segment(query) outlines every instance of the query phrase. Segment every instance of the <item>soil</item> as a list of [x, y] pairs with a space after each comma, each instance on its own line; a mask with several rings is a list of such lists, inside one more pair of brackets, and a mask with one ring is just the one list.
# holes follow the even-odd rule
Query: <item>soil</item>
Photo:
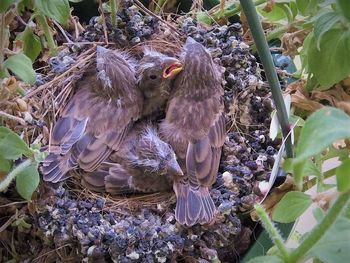
[[[222, 262], [237, 262], [250, 245], [253, 229], [256, 225], [250, 218], [249, 213], [254, 205], [261, 197], [257, 183], [268, 179], [280, 141], [271, 141], [269, 134], [270, 115], [274, 108], [268, 85], [262, 80], [260, 67], [255, 57], [250, 53], [249, 46], [243, 42], [241, 25], [237, 23], [220, 26], [204, 27], [190, 17], [180, 17], [173, 25], [178, 30], [178, 35], [170, 34], [167, 25], [152, 16], [142, 14], [132, 1], [125, 1], [124, 6], [118, 12], [118, 28], [113, 28], [106, 14], [106, 30], [98, 17], [92, 18], [80, 37], [79, 42], [104, 42], [105, 30], [111, 43], [117, 48], [130, 49], [138, 58], [142, 46], [152, 44], [153, 48], [165, 53], [178, 55], [184, 40], [190, 36], [207, 47], [215, 61], [224, 68], [225, 101], [228, 133], [224, 147], [218, 177], [211, 191], [218, 213], [213, 224], [184, 227], [176, 223], [174, 216], [175, 199], [173, 193], [159, 193], [150, 195], [115, 197], [100, 195], [81, 188], [79, 180], [75, 177], [60, 185], [50, 185], [42, 183], [32, 203], [27, 205], [20, 202], [16, 203], [19, 199], [13, 188], [0, 195], [0, 226], [8, 221], [12, 223], [0, 232], [0, 261], [4, 262], [13, 259], [20, 262], [211, 262], [218, 259]], [[36, 86], [32, 90], [48, 83], [74, 65], [89, 46], [78, 43], [62, 50], [58, 56], [50, 59], [49, 66], [38, 75]], [[49, 94], [55, 98], [62, 91], [62, 83]], [[52, 118], [52, 113], [41, 114], [47, 124]], [[66, 101], [60, 99], [55, 111], [57, 112]], [[78, 70], [74, 77], [70, 78], [73, 82], [80, 77]], [[44, 98], [48, 93], [43, 92], [36, 96]], [[38, 132], [44, 132], [44, 123]], [[16, 216], [16, 208], [20, 211]]]

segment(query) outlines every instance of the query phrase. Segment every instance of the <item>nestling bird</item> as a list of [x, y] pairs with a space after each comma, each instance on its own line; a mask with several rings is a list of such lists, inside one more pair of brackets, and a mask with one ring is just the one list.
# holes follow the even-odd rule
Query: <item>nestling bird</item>
[[131, 193], [139, 192], [146, 193], [170, 190], [172, 186], [172, 178], [176, 176], [184, 175], [176, 160], [176, 155], [170, 146], [159, 138], [156, 127], [150, 123], [148, 119], [155, 119], [156, 116], [164, 106], [169, 97], [170, 93], [171, 83], [175, 76], [182, 70], [182, 66], [179, 60], [149, 49], [145, 49], [143, 58], [139, 62], [137, 72], [137, 78], [138, 86], [142, 92], [144, 101], [143, 104], [142, 117], [148, 120], [143, 119], [127, 134], [126, 138], [121, 147], [117, 152], [113, 152], [109, 158], [99, 166], [95, 172], [87, 173], [82, 175], [83, 184], [89, 188], [96, 191], [106, 191], [112, 194]]
[[174, 189], [177, 199], [175, 215], [179, 223], [191, 226], [197, 223], [203, 224], [212, 221], [216, 208], [208, 190], [215, 181], [218, 170], [222, 148], [226, 135], [225, 119], [223, 114], [224, 108], [223, 100], [222, 75], [218, 67], [213, 61], [210, 55], [202, 45], [196, 42], [192, 38], [188, 38], [184, 47], [184, 52], [182, 57], [183, 71], [175, 78], [166, 112], [166, 117], [161, 124], [161, 133], [163, 137], [173, 148], [178, 158], [178, 162], [185, 172], [184, 176], [174, 178]]
[[178, 59], [171, 57], [150, 49], [145, 49], [143, 58], [139, 62], [137, 69], [137, 79], [138, 85], [144, 96], [144, 104], [142, 114], [144, 116], [150, 116], [161, 111], [164, 107], [170, 95], [171, 84], [174, 78], [182, 69], [182, 65]]
[[99, 165], [108, 158], [113, 151], [118, 151], [134, 122], [140, 118], [142, 109], [143, 97], [141, 91], [137, 88], [134, 67], [131, 60], [126, 56], [119, 52], [106, 49], [102, 47], [97, 47], [96, 60], [93, 64], [87, 71], [82, 80], [78, 82], [78, 91], [69, 102], [57, 122], [53, 129], [51, 140], [51, 151], [43, 163], [42, 171], [44, 180], [55, 183], [66, 179], [69, 175], [69, 171], [77, 167], [85, 171], [90, 172], [96, 170]]
[[109, 158], [100, 165], [96, 171], [82, 175], [82, 181], [85, 186], [96, 191], [107, 192], [113, 194], [142, 193], [149, 193], [161, 191], [166, 191], [171, 189], [173, 183], [172, 178], [183, 175], [181, 168], [177, 162], [175, 153], [169, 145], [160, 139], [155, 126], [144, 120], [135, 126], [125, 139], [122, 147], [117, 151], [111, 154]]

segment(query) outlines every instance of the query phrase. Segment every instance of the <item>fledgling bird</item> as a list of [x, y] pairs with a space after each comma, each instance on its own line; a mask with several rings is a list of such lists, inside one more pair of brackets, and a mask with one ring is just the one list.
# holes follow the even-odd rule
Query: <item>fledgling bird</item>
[[171, 84], [175, 76], [182, 70], [182, 66], [179, 60], [149, 49], [145, 49], [143, 58], [139, 62], [136, 73], [138, 86], [143, 95], [143, 106], [142, 115], [143, 119], [127, 134], [125, 141], [118, 152], [113, 152], [109, 158], [94, 172], [83, 174], [82, 179], [84, 185], [93, 190], [98, 191], [106, 191], [112, 194], [131, 193], [146, 193], [170, 190], [172, 186], [172, 178], [176, 176], [184, 175], [176, 160], [176, 156], [170, 145], [161, 140], [157, 132], [156, 126], [149, 122], [150, 119], [156, 119], [157, 115], [165, 105], [169, 97], [170, 93]]
[[170, 95], [171, 84], [174, 78], [182, 69], [182, 64], [178, 59], [171, 57], [150, 49], [145, 49], [143, 58], [139, 62], [137, 72], [137, 79], [138, 85], [144, 96], [144, 104], [142, 114], [144, 116], [150, 116], [160, 112], [164, 107]]
[[141, 91], [137, 88], [134, 67], [131, 60], [121, 52], [109, 50], [102, 47], [97, 47], [96, 56], [96, 61], [90, 67], [78, 83], [77, 92], [69, 102], [55, 125], [53, 129], [51, 140], [51, 151], [43, 163], [42, 170], [44, 180], [56, 183], [65, 179], [69, 176], [69, 171], [78, 167], [82, 170], [89, 172], [96, 170], [99, 165], [110, 156], [113, 151], [118, 151], [122, 144], [125, 137], [129, 132], [134, 122], [140, 118], [142, 109], [143, 97]]
[[176, 156], [170, 145], [161, 140], [158, 134], [156, 127], [146, 121], [142, 121], [133, 127], [132, 131], [127, 135], [121, 148], [117, 151], [111, 154], [109, 158], [100, 165], [96, 171], [82, 175], [82, 181], [85, 186], [95, 191], [106, 192], [113, 194], [146, 193], [150, 193], [162, 191], [167, 191], [171, 189], [173, 182], [172, 178], [183, 175], [182, 171], [176, 159]]
[[184, 52], [182, 56], [183, 71], [179, 73], [174, 82], [167, 107], [166, 118], [162, 121], [160, 131], [163, 137], [173, 148], [178, 158], [178, 162], [185, 172], [184, 176], [174, 178], [174, 189], [177, 199], [175, 217], [179, 223], [190, 226], [198, 223], [202, 224], [210, 222], [213, 218], [216, 208], [208, 190], [216, 180], [221, 154], [221, 150], [225, 140], [226, 134], [223, 97], [222, 76], [220, 69], [213, 61], [209, 53], [202, 45], [196, 42], [192, 38], [188, 38], [184, 47]]

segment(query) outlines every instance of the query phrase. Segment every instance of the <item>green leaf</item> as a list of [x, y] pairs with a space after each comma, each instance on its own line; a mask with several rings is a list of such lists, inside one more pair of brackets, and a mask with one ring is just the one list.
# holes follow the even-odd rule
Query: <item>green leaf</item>
[[295, 162], [299, 162], [304, 160], [319, 153], [330, 145], [335, 141], [341, 139], [350, 138], [350, 118], [347, 114], [340, 110], [336, 108], [329, 107], [325, 107], [315, 112], [307, 119], [303, 128], [302, 128], [298, 144], [296, 148], [296, 155]]
[[34, 62], [40, 53], [42, 49], [40, 38], [33, 33], [32, 29], [28, 26], [27, 26], [25, 30], [17, 36], [17, 39], [22, 40], [24, 44], [23, 50], [25, 55], [27, 56]]
[[10, 160], [4, 159], [6, 158], [1, 155], [0, 156], [0, 172], [5, 172], [5, 173], [9, 172], [12, 166], [12, 161]]
[[26, 55], [22, 54], [17, 54], [10, 57], [4, 62], [4, 66], [10, 70], [17, 76], [24, 81], [28, 83], [33, 84], [35, 83], [36, 75], [36, 74], [32, 66], [32, 61]]
[[270, 21], [272, 22], [276, 22], [280, 20], [285, 19], [285, 13], [283, 9], [282, 9], [280, 5], [276, 4], [275, 4], [270, 12], [267, 12], [262, 9], [264, 8], [258, 8], [259, 13], [264, 17]]
[[337, 0], [337, 2], [345, 18], [349, 21], [350, 21], [350, 1], [348, 0]]
[[301, 64], [302, 62], [302, 67], [307, 73], [309, 69], [308, 62], [308, 51], [310, 47], [311, 43], [311, 42], [313, 39], [313, 33], [310, 33], [304, 40], [302, 49], [301, 49], [300, 54]]
[[16, 178], [16, 189], [19, 194], [25, 199], [27, 200], [31, 200], [32, 195], [34, 191], [35, 191], [39, 184], [40, 178], [38, 171], [38, 163], [34, 162], [28, 167], [23, 171], [18, 174]]
[[324, 33], [318, 47], [316, 38], [314, 34], [312, 36], [307, 50], [308, 60], [308, 71], [313, 74], [321, 85], [329, 87], [337, 83], [350, 74], [350, 31], [342, 28], [337, 29], [332, 29]]
[[323, 219], [325, 215], [325, 213], [323, 209], [319, 207], [316, 207], [312, 210], [314, 218], [316, 219], [319, 224]]
[[49, 0], [51, 1], [45, 0], [35, 0], [35, 7], [39, 9], [43, 14], [53, 19], [61, 24], [65, 24], [69, 17], [70, 13], [69, 5], [68, 0]]
[[288, 192], [281, 200], [277, 205], [273, 213], [272, 219], [275, 221], [283, 223], [290, 223], [294, 221], [312, 204], [312, 200], [310, 196], [303, 193], [304, 192], [293, 191], [292, 192]]
[[294, 17], [293, 14], [293, 13], [290, 6], [289, 7], [289, 3], [287, 4], [279, 4], [278, 6], [282, 9], [285, 14], [286, 19], [287, 17], [288, 22], [292, 22]]
[[260, 257], [256, 257], [248, 261], [247, 263], [281, 263], [283, 262], [282, 259], [276, 256], [258, 256]]
[[344, 192], [350, 189], [350, 159], [347, 159], [343, 161], [340, 166], [337, 167], [336, 171], [337, 187], [338, 191], [343, 192]]
[[0, 127], [0, 152], [3, 157], [8, 160], [15, 160], [22, 156], [23, 154], [27, 156], [31, 156], [32, 155], [32, 151], [28, 146], [16, 133], [9, 129], [5, 127]]
[[341, 217], [332, 225], [321, 239], [312, 247], [310, 252], [309, 257], [315, 257], [319, 259], [325, 263], [345, 263], [349, 262], [349, 258], [350, 244], [349, 240], [350, 234], [350, 219], [343, 217]]
[[6, 12], [9, 7], [13, 4], [17, 2], [19, 0], [1, 0], [0, 3], [0, 13]]
[[213, 19], [205, 12], [198, 12], [197, 15], [197, 20], [202, 23], [209, 25], [211, 25], [213, 21]]
[[332, 28], [337, 23], [341, 20], [341, 17], [338, 12], [331, 11], [323, 14], [317, 19], [314, 25], [314, 35], [316, 39], [316, 45], [319, 50], [320, 48], [320, 43], [322, 39], [322, 36]]
[[296, 0], [296, 2], [298, 9], [302, 15], [306, 16], [307, 14], [307, 9], [309, 5], [309, 2], [311, 1], [307, 0]]
[[314, 176], [318, 177], [322, 175], [321, 169], [312, 161], [309, 158], [308, 161], [307, 159], [303, 168], [303, 172], [304, 176]]

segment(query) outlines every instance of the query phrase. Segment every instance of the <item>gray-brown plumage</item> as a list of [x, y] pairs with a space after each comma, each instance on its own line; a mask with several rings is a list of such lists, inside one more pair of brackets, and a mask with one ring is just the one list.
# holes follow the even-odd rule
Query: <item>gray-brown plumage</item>
[[154, 115], [153, 119], [157, 113], [161, 112], [165, 105], [170, 95], [171, 84], [175, 76], [182, 70], [182, 66], [179, 60], [149, 49], [145, 49], [143, 58], [140, 60], [137, 71], [137, 79], [138, 85], [144, 96], [144, 105], [142, 113], [143, 116], [148, 116]]
[[214, 64], [210, 55], [203, 46], [192, 39], [188, 38], [184, 47], [185, 51], [182, 58], [183, 68], [175, 80], [167, 107], [166, 118], [161, 124], [161, 133], [164, 138], [173, 148], [178, 158], [179, 163], [185, 172], [184, 176], [174, 178], [174, 188], [177, 198], [177, 202], [175, 214], [177, 220], [182, 224], [191, 226], [197, 223], [207, 223], [211, 221], [215, 212], [215, 206], [209, 192], [209, 188], [215, 182], [218, 170], [222, 147], [226, 135], [223, 98], [223, 89], [221, 85], [222, 77], [218, 66]]
[[97, 170], [91, 173], [87, 173], [82, 175], [83, 184], [87, 187], [96, 191], [107, 192], [112, 194], [141, 193], [147, 193], [171, 190], [173, 182], [172, 178], [183, 174], [181, 168], [177, 162], [175, 153], [169, 145], [160, 139], [155, 126], [143, 121], [135, 126], [125, 139], [123, 144], [119, 150], [115, 152], [105, 161], [99, 166]]
[[120, 52], [108, 50], [102, 47], [97, 47], [96, 61], [87, 71], [83, 78], [78, 83], [77, 92], [69, 102], [54, 127], [51, 138], [51, 142], [50, 153], [43, 163], [42, 171], [44, 180], [56, 183], [68, 177], [69, 171], [77, 167], [88, 172], [94, 171], [114, 151], [118, 151], [134, 122], [140, 118], [143, 100], [142, 95], [136, 84], [135, 72], [133, 66], [128, 58]]

